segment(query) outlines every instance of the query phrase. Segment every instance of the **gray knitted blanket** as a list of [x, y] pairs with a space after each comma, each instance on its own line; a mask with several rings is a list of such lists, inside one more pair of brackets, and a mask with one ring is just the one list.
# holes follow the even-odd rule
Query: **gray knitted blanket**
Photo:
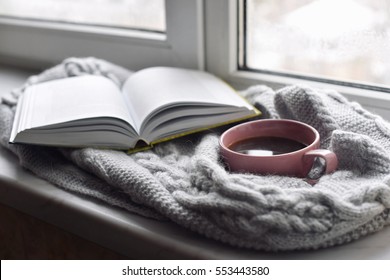
[[268, 118], [291, 118], [310, 124], [319, 131], [322, 139], [321, 146], [333, 150], [339, 158], [339, 168], [335, 173], [324, 176], [313, 186], [301, 179], [278, 176], [262, 176], [247, 174], [236, 174], [226, 171], [219, 157], [218, 146], [218, 132], [211, 132], [195, 135], [158, 145], [152, 150], [129, 155], [120, 151], [87, 148], [79, 149], [63, 149], [24, 145], [9, 145], [8, 142], [17, 98], [26, 86], [48, 80], [84, 74], [105, 75], [120, 85], [132, 73], [123, 68], [95, 58], [71, 58], [56, 66], [28, 79], [23, 87], [12, 92], [0, 103], [0, 128], [1, 144], [16, 154], [22, 165], [41, 177], [64, 189], [103, 201], [107, 203], [147, 217], [168, 220], [210, 238], [239, 247], [273, 251], [301, 249], [316, 249], [346, 243], [378, 231], [389, 224], [390, 192], [390, 125], [379, 117], [371, 114], [355, 103], [351, 103], [335, 91], [321, 91], [302, 86], [288, 86], [276, 92], [265, 86], [252, 87], [242, 93], [248, 100], [260, 108]]

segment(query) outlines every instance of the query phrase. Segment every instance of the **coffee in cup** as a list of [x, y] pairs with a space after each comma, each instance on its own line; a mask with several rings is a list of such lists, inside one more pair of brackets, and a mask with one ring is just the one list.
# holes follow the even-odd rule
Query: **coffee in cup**
[[222, 157], [230, 169], [235, 172], [246, 172], [258, 174], [272, 174], [301, 177], [306, 177], [312, 168], [314, 163], [315, 158], [319, 157], [325, 160], [325, 173], [333, 172], [337, 167], [337, 157], [332, 151], [324, 149], [319, 149], [320, 139], [318, 131], [312, 127], [304, 123], [291, 120], [277, 120], [265, 119], [244, 123], [233, 127], [223, 133], [220, 138], [220, 150]]

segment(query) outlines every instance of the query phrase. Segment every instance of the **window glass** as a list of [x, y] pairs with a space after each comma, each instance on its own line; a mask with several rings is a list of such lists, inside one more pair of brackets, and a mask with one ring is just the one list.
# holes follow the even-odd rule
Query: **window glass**
[[296, 74], [329, 79], [362, 83], [390, 85], [390, 1], [380, 0], [246, 0], [243, 6], [243, 19], [246, 23], [246, 29], [243, 33], [244, 37], [242, 67], [250, 69], [280, 72], [287, 74]]
[[41, 0], [37, 1], [25, 0], [2, 0], [0, 3], [0, 16], [14, 17], [21, 18], [60, 22], [72, 23], [90, 25], [137, 29], [161, 32], [165, 32], [166, 28], [165, 17], [165, 0]]

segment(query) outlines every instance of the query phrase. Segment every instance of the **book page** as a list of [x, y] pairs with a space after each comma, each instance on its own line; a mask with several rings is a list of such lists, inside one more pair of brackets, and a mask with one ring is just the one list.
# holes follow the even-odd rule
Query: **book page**
[[128, 112], [120, 90], [112, 81], [105, 77], [97, 76], [87, 75], [56, 80], [31, 86], [25, 91], [26, 99], [29, 101], [22, 125], [25, 128], [39, 127], [63, 123], [82, 119], [106, 117], [111, 117], [121, 119], [133, 126], [133, 122]]
[[142, 70], [132, 75], [123, 86], [123, 91], [127, 99], [133, 119], [139, 129], [142, 123], [150, 113], [162, 107], [167, 108], [173, 104], [182, 105], [194, 105], [205, 104], [221, 106], [247, 107], [250, 110], [254, 109], [246, 102], [228, 85], [221, 80], [212, 75], [205, 72], [184, 69], [165, 67], [154, 67]]

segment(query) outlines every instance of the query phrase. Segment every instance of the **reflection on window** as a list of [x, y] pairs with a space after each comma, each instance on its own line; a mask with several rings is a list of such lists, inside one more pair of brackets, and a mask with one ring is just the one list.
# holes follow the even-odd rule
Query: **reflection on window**
[[244, 67], [269, 71], [278, 71], [324, 78], [367, 83], [384, 84], [390, 85], [390, 1], [382, 0], [247, 0], [245, 9], [247, 26], [245, 38], [246, 42]]
[[38, 1], [24, 0], [2, 0], [0, 3], [0, 16], [14, 17], [30, 19], [44, 20], [91, 25], [138, 29], [161, 32], [165, 32], [165, 0], [42, 0]]

